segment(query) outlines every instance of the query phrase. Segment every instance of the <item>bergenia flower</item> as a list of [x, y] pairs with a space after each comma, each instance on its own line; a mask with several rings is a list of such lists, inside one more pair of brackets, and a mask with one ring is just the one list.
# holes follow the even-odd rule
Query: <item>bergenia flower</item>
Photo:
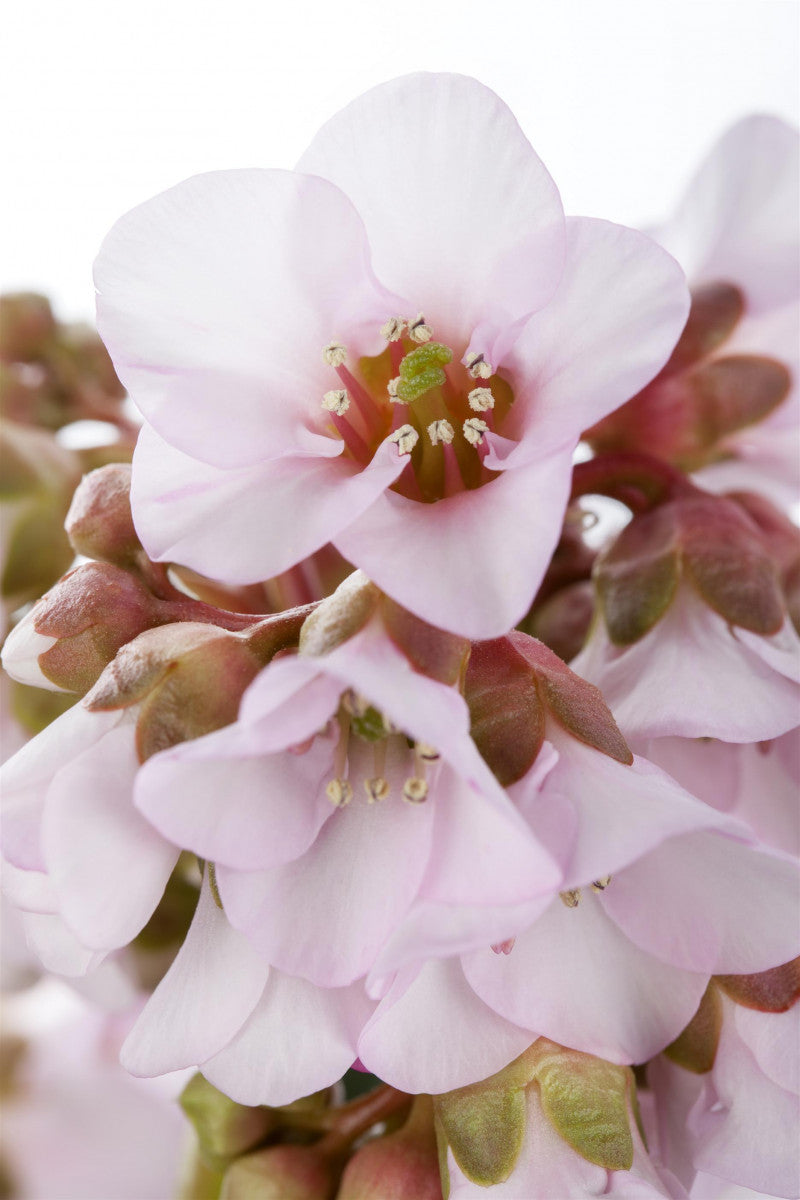
[[245, 693], [236, 724], [154, 756], [141, 770], [136, 787], [136, 806], [163, 836], [213, 862], [225, 914], [274, 967], [324, 986], [342, 987], [370, 972], [383, 945], [418, 905], [427, 915], [419, 944], [437, 943], [441, 954], [512, 937], [522, 921], [541, 911], [559, 888], [562, 874], [498, 784], [470, 738], [468, 705], [456, 689], [414, 670], [375, 616], [353, 637], [326, 655], [288, 657], [271, 662]]
[[598, 220], [564, 217], [556, 187], [505, 105], [487, 88], [462, 76], [421, 74], [384, 84], [353, 103], [322, 129], [293, 172], [270, 170], [225, 171], [188, 180], [123, 217], [105, 240], [96, 267], [99, 326], [120, 376], [146, 419], [134, 459], [133, 502], [137, 528], [149, 554], [237, 584], [277, 575], [330, 541], [389, 595], [437, 626], [478, 638], [502, 634], [525, 613], [558, 538], [569, 489], [572, 453], [582, 430], [628, 399], [663, 366], [687, 316], [689, 295], [676, 262], [643, 234]]

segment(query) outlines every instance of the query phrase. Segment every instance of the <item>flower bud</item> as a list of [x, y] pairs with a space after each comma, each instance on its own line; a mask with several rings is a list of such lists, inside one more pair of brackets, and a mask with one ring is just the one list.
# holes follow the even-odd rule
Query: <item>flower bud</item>
[[195, 1129], [203, 1157], [213, 1165], [239, 1156], [265, 1139], [275, 1128], [275, 1118], [269, 1109], [261, 1107], [249, 1107], [237, 1103], [219, 1091], [198, 1073], [189, 1082], [180, 1094], [180, 1104]]
[[219, 1200], [332, 1200], [336, 1190], [337, 1168], [327, 1157], [313, 1147], [293, 1145], [278, 1145], [246, 1156], [235, 1161], [225, 1174]]
[[114, 463], [95, 470], [84, 477], [75, 492], [65, 522], [66, 532], [75, 551], [89, 558], [125, 566], [130, 564], [141, 549], [132, 518], [130, 501], [131, 465], [126, 463]]
[[250, 648], [242, 636], [208, 625], [192, 622], [182, 622], [149, 629], [122, 647], [85, 698], [85, 707], [95, 711], [113, 710], [140, 704], [135, 741], [142, 763], [156, 753], [180, 742], [197, 738], [233, 722], [237, 716], [241, 695], [263, 665], [261, 660]]
[[416, 1097], [410, 1117], [399, 1131], [369, 1141], [356, 1152], [345, 1169], [336, 1200], [441, 1200], [442, 1190], [431, 1098], [425, 1095]]
[[158, 602], [134, 576], [111, 564], [91, 562], [81, 565], [58, 582], [26, 615], [10, 634], [3, 649], [3, 664], [13, 677], [25, 683], [83, 694], [92, 686], [120, 648], [144, 630], [164, 619]]

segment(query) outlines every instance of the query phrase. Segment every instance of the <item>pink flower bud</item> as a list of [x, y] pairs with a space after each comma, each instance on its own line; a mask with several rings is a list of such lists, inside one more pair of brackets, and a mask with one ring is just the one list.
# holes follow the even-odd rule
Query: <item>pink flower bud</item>
[[345, 1169], [336, 1200], [441, 1200], [442, 1191], [431, 1098], [423, 1095], [416, 1098], [412, 1112], [402, 1129], [386, 1136], [369, 1141], [357, 1151]]
[[238, 1159], [228, 1170], [223, 1181], [220, 1200], [331, 1200], [335, 1192], [337, 1170], [332, 1163], [315, 1148], [292, 1145], [279, 1145]]
[[64, 526], [75, 552], [93, 559], [105, 561], [124, 566], [129, 564], [142, 549], [132, 521], [130, 501], [131, 466], [126, 463], [114, 463], [96, 470], [85, 476], [75, 492]]

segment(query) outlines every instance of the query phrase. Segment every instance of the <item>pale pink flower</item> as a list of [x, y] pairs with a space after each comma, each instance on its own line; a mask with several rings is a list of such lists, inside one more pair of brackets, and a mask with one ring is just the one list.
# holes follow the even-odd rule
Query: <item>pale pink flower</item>
[[420, 74], [387, 83], [355, 101], [321, 130], [294, 171], [229, 171], [193, 178], [121, 218], [104, 243], [96, 267], [99, 327], [125, 385], [147, 419], [134, 457], [133, 504], [138, 533], [153, 558], [180, 561], [216, 578], [243, 584], [279, 574], [329, 541], [397, 601], [436, 625], [476, 638], [502, 634], [527, 611], [559, 535], [569, 488], [572, 453], [582, 430], [625, 401], [661, 369], [687, 317], [688, 293], [676, 263], [644, 235], [598, 220], [564, 217], [557, 189], [508, 110], [491, 91], [462, 76]]
[[78, 703], [50, 725], [6, 763], [0, 772], [3, 798], [3, 855], [15, 869], [4, 888], [27, 914], [26, 928], [49, 969], [76, 974], [91, 968], [110, 950], [130, 943], [152, 915], [177, 860], [178, 851], [149, 825], [132, 804], [133, 781], [139, 766], [135, 745], [136, 708], [96, 713]]
[[690, 583], [682, 582], [665, 613], [646, 634], [630, 645], [613, 645], [603, 620], [597, 618], [582, 652], [571, 662], [571, 669], [600, 688], [623, 733], [629, 738], [712, 737], [728, 742], [756, 742], [777, 737], [800, 725], [800, 639], [787, 617], [778, 633], [766, 637], [729, 623], [702, 600]]
[[783, 1012], [766, 1012], [736, 1004], [722, 995], [723, 1020], [713, 1068], [705, 1074], [695, 1074], [661, 1056], [648, 1066], [647, 1079], [655, 1094], [654, 1134], [660, 1156], [688, 1187], [697, 1171], [774, 1196], [794, 1199], [800, 1192], [800, 1155], [797, 1150], [800, 1127], [800, 1027], [797, 1004]]
[[357, 1036], [373, 1006], [360, 984], [325, 989], [270, 967], [242, 933], [232, 928], [205, 878], [192, 925], [178, 955], [146, 1005], [123, 1046], [120, 1059], [132, 1075], [154, 1076], [197, 1065], [214, 1085], [240, 1103], [277, 1105], [291, 1102], [338, 1080], [355, 1059]]
[[791, 371], [791, 392], [767, 418], [727, 436], [719, 448], [725, 454], [721, 461], [700, 471], [697, 477], [702, 486], [714, 491], [749, 489], [766, 492], [779, 502], [794, 504], [800, 477], [800, 439], [798, 327], [800, 320], [800, 204], [797, 129], [776, 118], [756, 114], [737, 123], [722, 136], [697, 171], [671, 218], [651, 233], [683, 265], [691, 286], [722, 283], [736, 286], [742, 294], [745, 308], [731, 335], [715, 350], [713, 358], [741, 355], [759, 355], [779, 361]]
[[560, 885], [561, 873], [498, 784], [469, 736], [469, 712], [458, 690], [414, 671], [375, 617], [360, 632], [327, 655], [279, 658], [264, 670], [245, 693], [236, 724], [152, 757], [141, 770], [136, 785], [136, 806], [163, 836], [215, 863], [218, 886], [228, 918], [275, 968], [325, 986], [344, 986], [368, 973], [383, 945], [408, 916], [421, 908], [426, 912], [420, 945], [436, 944], [438, 953], [452, 953], [514, 935], [522, 916], [540, 912]]

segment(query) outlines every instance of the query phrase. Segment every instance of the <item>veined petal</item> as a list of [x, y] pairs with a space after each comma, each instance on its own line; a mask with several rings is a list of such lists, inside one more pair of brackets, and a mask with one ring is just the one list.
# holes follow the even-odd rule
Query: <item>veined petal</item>
[[[134, 459], [131, 499], [137, 531], [150, 556], [158, 561], [176, 561], [229, 583], [255, 582], [279, 574], [317, 550], [365, 510], [394, 482], [406, 464], [387, 440], [378, 449], [371, 462], [363, 470], [349, 459], [316, 455], [291, 456], [236, 469], [223, 469], [200, 462], [170, 445], [147, 424], [140, 433]], [[343, 443], [325, 439], [338, 453]]]
[[239, 1103], [247, 1105], [285, 1105], [330, 1085], [341, 1077], [355, 1059], [358, 1035], [374, 1006], [367, 998], [360, 983], [344, 988], [321, 988], [304, 980], [272, 970], [261, 998], [240, 1031], [224, 1049], [203, 1064], [202, 1072], [212, 1084]]
[[[563, 260], [563, 212], [556, 186], [507, 107], [492, 91], [476, 81], [459, 75], [421, 73], [393, 80], [362, 95], [323, 126], [298, 164], [298, 169], [333, 181], [351, 198], [365, 223], [378, 276], [432, 321], [437, 337], [469, 339], [473, 329], [487, 318], [492, 326], [505, 329], [546, 302], [557, 284]], [[484, 328], [476, 351], [488, 349], [494, 329]]]
[[567, 258], [563, 277], [550, 303], [526, 324], [507, 366], [515, 382], [516, 400], [503, 428], [504, 437], [518, 439], [518, 447], [501, 460], [490, 454], [487, 458], [488, 467], [520, 465], [541, 457], [544, 449], [577, 442], [580, 433], [629, 399], [656, 375], [669, 357], [688, 316], [690, 298], [683, 273], [675, 260], [645, 234], [605, 221], [570, 217], [567, 222]]
[[332, 540], [343, 555], [365, 571], [370, 578], [397, 601], [431, 623], [477, 640], [503, 635], [525, 614], [546, 570], [559, 537], [570, 488], [573, 445], [565, 446], [517, 470], [504, 470], [486, 486], [429, 504], [418, 503], [393, 492], [386, 492]]
[[[606, 914], [599, 899], [586, 890], [577, 908], [568, 908], [556, 900], [542, 917], [517, 939], [509, 955], [480, 951], [463, 959], [466, 978], [487, 1004], [504, 1017], [563, 1044], [615, 1062], [644, 1062], [676, 1037], [695, 1012], [709, 977], [670, 967], [634, 945]], [[642, 896], [642, 906], [649, 915], [651, 907]]]
[[127, 944], [142, 929], [158, 904], [178, 856], [178, 849], [163, 839], [133, 807], [133, 783], [139, 764], [135, 749], [133, 725], [124, 721], [57, 773], [48, 791], [44, 813], [42, 837], [47, 867], [64, 919], [85, 945], [97, 949], [111, 949]]
[[530, 1032], [506, 1021], [479, 999], [469, 986], [456, 959], [427, 962], [418, 972], [412, 967], [400, 973], [361, 1034], [358, 1045], [359, 1056], [364, 1065], [385, 1081], [404, 1091], [438, 1093], [466, 1085], [495, 1073], [524, 1051], [535, 1038]]
[[797, 863], [715, 832], [696, 832], [672, 838], [619, 873], [602, 897], [607, 911], [632, 941], [664, 961], [689, 970], [718, 974], [755, 973], [786, 962], [800, 953], [800, 927], [796, 918], [800, 904], [800, 876]]
[[379, 328], [399, 302], [382, 288], [372, 273], [364, 225], [347, 197], [328, 181], [279, 170], [240, 170], [195, 176], [122, 216], [105, 240], [95, 266], [98, 325], [120, 378], [147, 419], [172, 445], [204, 462], [223, 467], [244, 466], [292, 452], [321, 453], [319, 397], [332, 385], [321, 351], [334, 339], [346, 340], [356, 353], [380, 350]]
[[217, 906], [206, 878], [203, 885], [192, 925], [176, 958], [143, 1010], [122, 1048], [120, 1058], [123, 1066], [133, 1074], [148, 1077], [203, 1063], [224, 1047], [243, 1025], [258, 1002], [266, 983], [269, 969], [241, 933], [232, 928], [222, 910]]

